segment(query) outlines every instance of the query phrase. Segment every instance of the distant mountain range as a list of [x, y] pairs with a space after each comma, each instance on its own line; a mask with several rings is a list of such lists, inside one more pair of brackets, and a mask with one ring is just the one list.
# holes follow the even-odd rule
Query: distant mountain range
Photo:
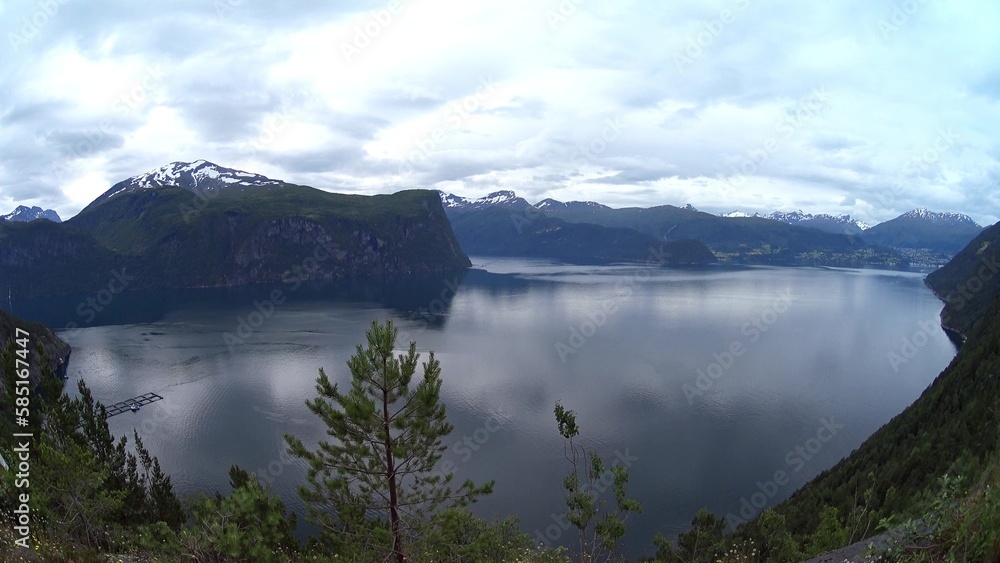
[[[549, 198], [532, 205], [509, 190], [501, 190], [475, 200], [442, 192], [442, 202], [453, 222], [457, 214], [499, 207], [528, 210], [533, 214], [572, 223], [631, 229], [664, 240], [692, 239], [704, 242], [718, 258], [728, 262], [778, 264], [810, 264], [899, 267], [912, 263], [931, 265], [944, 263], [982, 230], [970, 217], [955, 213], [935, 213], [921, 208], [873, 227], [848, 215], [811, 214], [800, 211], [749, 214], [737, 211], [717, 216], [701, 212], [689, 205], [678, 207], [667, 205], [648, 208], [614, 208], [592, 201], [563, 202]], [[471, 252], [478, 253], [497, 249], [488, 248], [488, 237], [480, 236]], [[465, 228], [456, 226], [456, 233], [462, 240]], [[500, 235], [492, 238], [498, 244], [508, 244]]]
[[721, 217], [734, 218], [759, 217], [789, 224], [814, 228], [828, 232], [852, 235], [860, 235], [871, 226], [848, 215], [813, 214], [805, 213], [800, 210], [791, 212], [783, 212], [779, 211], [764, 215], [757, 213], [749, 214], [738, 211], [722, 214]]
[[776, 212], [765, 215], [755, 213], [751, 215], [737, 211], [720, 215], [727, 218], [759, 217], [796, 225], [810, 227], [828, 232], [858, 235], [871, 244], [911, 250], [924, 249], [942, 255], [938, 258], [944, 262], [960, 250], [984, 228], [966, 215], [955, 213], [938, 213], [923, 209], [915, 209], [889, 221], [870, 226], [847, 215], [809, 214], [801, 211], [789, 212]]
[[23, 205], [18, 207], [12, 212], [5, 215], [0, 215], [0, 221], [19, 222], [28, 222], [40, 219], [46, 219], [53, 222], [58, 223], [63, 222], [55, 211], [50, 209], [46, 210], [36, 206], [28, 207]]
[[503, 190], [473, 200], [440, 192], [441, 200], [463, 249], [472, 254], [496, 256], [540, 257], [579, 263], [592, 263], [622, 261], [643, 262], [676, 265], [695, 265], [715, 262], [716, 258], [703, 242], [691, 240], [665, 240], [631, 229], [572, 222], [549, 216], [519, 197], [513, 191]]
[[1000, 295], [1000, 222], [983, 230], [962, 250], [944, 266], [928, 275], [925, 282], [946, 304], [941, 314], [942, 326], [966, 337], [972, 333], [975, 324], [986, 316], [986, 312], [993, 303], [995, 297]]
[[955, 213], [935, 213], [922, 208], [905, 213], [894, 219], [875, 225], [865, 232], [864, 237], [873, 244], [912, 249], [929, 249], [943, 254], [950, 258], [960, 251], [984, 229], [966, 215]]
[[[701, 212], [691, 206], [679, 207], [667, 205], [648, 208], [627, 208], [617, 209], [595, 202], [562, 202], [549, 198], [532, 205], [509, 190], [502, 190], [478, 199], [471, 199], [445, 193], [441, 194], [442, 202], [464, 247], [470, 253], [512, 253], [509, 231], [493, 231], [484, 224], [477, 224], [476, 215], [491, 209], [506, 209], [527, 217], [557, 219], [565, 223], [586, 225], [595, 238], [603, 236], [595, 227], [635, 231], [661, 242], [697, 240], [705, 244], [719, 260], [736, 263], [763, 264], [822, 264], [826, 265], [899, 267], [908, 265], [908, 259], [892, 249], [874, 247], [859, 237], [840, 233], [832, 233], [760, 217], [725, 218]], [[549, 251], [551, 256], [559, 258], [559, 252]], [[530, 249], [531, 244], [525, 240], [522, 244]]]
[[463, 269], [470, 265], [466, 252], [483, 255], [541, 257], [581, 263], [624, 261], [679, 265], [723, 262], [749, 264], [904, 267], [925, 248], [937, 253], [922, 263], [943, 263], [983, 230], [966, 216], [917, 210], [870, 228], [850, 217], [799, 213], [723, 217], [701, 212], [689, 205], [615, 209], [599, 203], [546, 199], [533, 205], [510, 190], [500, 190], [477, 200], [429, 190], [409, 190], [390, 195], [365, 196], [336, 194], [198, 160], [173, 163], [118, 182], [73, 218], [61, 223], [54, 212], [22, 206], [0, 219], [0, 288], [24, 297], [98, 291], [124, 276], [132, 288], [230, 286], [298, 280], [329, 280], [366, 275], [390, 275]]
[[390, 195], [367, 196], [335, 194], [228, 168], [203, 161], [188, 163], [176, 162], [115, 184], [76, 216], [60, 224], [45, 221], [0, 223], [4, 243], [0, 248], [0, 287], [21, 297], [97, 291], [128, 279], [129, 288], [232, 286], [259, 283], [294, 283], [305, 280], [328, 280], [365, 275], [390, 275], [463, 269], [470, 265], [452, 230], [436, 192], [425, 190], [409, 190]]

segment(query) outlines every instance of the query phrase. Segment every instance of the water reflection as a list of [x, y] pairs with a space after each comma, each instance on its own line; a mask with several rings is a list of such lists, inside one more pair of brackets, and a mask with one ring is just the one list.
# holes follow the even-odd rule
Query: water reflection
[[[184, 494], [226, 489], [228, 466], [234, 462], [261, 475], [297, 512], [305, 512], [294, 492], [305, 470], [282, 454], [282, 433], [293, 432], [309, 446], [325, 438], [325, 428], [305, 407], [321, 365], [335, 381], [348, 382], [345, 365], [372, 318], [393, 318], [423, 354], [433, 349], [443, 365], [443, 393], [456, 444], [502, 412], [502, 423], [474, 448], [451, 448], [443, 458], [454, 465], [457, 479], [496, 480], [496, 493], [475, 506], [482, 515], [521, 515], [523, 529], [543, 534], [563, 505], [560, 484], [567, 469], [551, 409], [557, 400], [576, 411], [585, 444], [607, 456], [633, 457], [629, 489], [645, 509], [631, 520], [623, 551], [634, 558], [651, 548], [653, 533], [682, 531], [702, 505], [719, 514], [734, 512], [780, 469], [790, 476], [768, 501], [777, 502], [849, 452], [916, 397], [954, 356], [955, 348], [942, 331], [933, 332], [915, 360], [892, 369], [886, 356], [942, 307], [917, 275], [897, 272], [778, 268], [675, 270], [629, 266], [563, 266], [540, 261], [495, 260], [467, 273], [303, 287], [289, 296], [241, 345], [231, 349], [220, 335], [233, 330], [274, 287], [124, 294], [90, 327], [63, 333], [75, 349], [69, 367], [70, 379], [85, 378], [100, 401], [111, 402], [153, 390], [166, 399], [110, 420], [115, 433], [130, 433], [135, 426]], [[824, 419], [844, 426], [807, 459], [794, 452], [814, 439]], [[39, 303], [32, 320], [65, 319], [78, 301], [68, 300], [70, 310]], [[570, 543], [569, 533], [556, 543]]]

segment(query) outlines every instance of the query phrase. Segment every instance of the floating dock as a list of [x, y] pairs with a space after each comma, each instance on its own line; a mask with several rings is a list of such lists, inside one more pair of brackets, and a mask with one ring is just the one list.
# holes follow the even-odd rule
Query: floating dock
[[106, 407], [106, 419], [128, 411], [136, 412], [141, 407], [146, 405], [163, 399], [163, 397], [155, 393], [147, 393], [124, 401], [118, 402]]

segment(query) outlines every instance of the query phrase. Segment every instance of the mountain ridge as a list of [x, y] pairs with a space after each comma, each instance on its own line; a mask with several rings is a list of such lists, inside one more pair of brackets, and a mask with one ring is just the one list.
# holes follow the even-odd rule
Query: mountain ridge
[[[423, 273], [465, 269], [472, 265], [454, 235], [437, 193], [427, 190], [407, 190], [388, 195], [369, 196], [337, 194], [271, 179], [201, 161], [172, 164], [118, 182], [77, 215], [61, 224], [0, 224], [0, 236], [7, 235], [0, 251], [0, 266], [14, 274], [1, 281], [20, 296], [38, 296], [99, 290], [113, 270], [126, 268], [135, 279], [129, 289], [237, 286], [251, 284], [286, 282], [291, 275], [303, 281], [325, 281], [351, 276]], [[184, 210], [198, 203], [198, 213], [188, 214]]]
[[194, 193], [204, 193], [216, 191], [255, 187], [279, 187], [287, 184], [279, 180], [273, 180], [262, 175], [225, 167], [199, 158], [191, 163], [176, 161], [141, 174], [127, 178], [115, 184], [92, 202], [89, 206], [98, 205], [114, 197], [143, 191], [169, 187], [179, 187]]
[[919, 208], [903, 214], [893, 219], [878, 224], [865, 231], [864, 238], [874, 244], [907, 249], [926, 249], [943, 254], [950, 258], [960, 251], [984, 229], [967, 215], [956, 213], [944, 213], [932, 212], [924, 208]]
[[716, 262], [716, 257], [702, 242], [691, 240], [667, 241], [628, 228], [612, 228], [585, 223], [574, 223], [551, 217], [510, 190], [499, 190], [479, 199], [470, 199], [443, 192], [438, 193], [445, 211], [462, 246], [469, 253], [487, 256], [528, 257], [547, 258], [577, 263], [603, 263], [620, 261], [682, 265], [702, 265]]
[[[492, 207], [518, 210], [570, 223], [594, 225], [607, 228], [624, 228], [643, 233], [659, 241], [696, 240], [705, 244], [720, 261], [747, 264], [862, 266], [900, 267], [910, 264], [905, 257], [888, 249], [873, 248], [858, 237], [839, 233], [832, 233], [761, 218], [726, 219], [700, 211], [689, 205], [682, 207], [666, 205], [647, 208], [614, 208], [594, 202], [560, 202], [550, 198], [532, 205], [509, 190], [504, 190], [479, 199], [470, 199], [441, 192], [449, 216], [454, 224], [458, 213]], [[461, 236], [460, 228], [455, 231]]]
[[942, 327], [960, 334], [963, 339], [968, 337], [991, 304], [991, 296], [1000, 295], [1000, 222], [985, 229], [949, 262], [926, 277], [925, 282], [945, 304], [941, 314]]
[[37, 206], [28, 207], [23, 205], [18, 205], [13, 212], [4, 215], [0, 215], [0, 221], [19, 222], [28, 222], [40, 219], [46, 219], [55, 223], [61, 223], [62, 220], [56, 211], [49, 209], [43, 209]]
[[776, 211], [769, 214], [754, 213], [750, 214], [738, 211], [723, 214], [719, 216], [726, 218], [740, 218], [755, 217], [769, 219], [789, 224], [816, 228], [828, 232], [855, 235], [859, 235], [871, 227], [867, 223], [857, 220], [846, 214], [834, 215], [825, 213], [815, 214], [806, 213], [800, 210], [788, 212]]

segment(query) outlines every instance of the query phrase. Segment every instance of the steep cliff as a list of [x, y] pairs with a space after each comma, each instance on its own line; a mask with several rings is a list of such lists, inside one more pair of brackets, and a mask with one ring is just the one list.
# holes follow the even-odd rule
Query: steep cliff
[[[220, 182], [212, 192], [197, 191], [205, 186], [150, 183], [139, 177], [116, 185], [76, 216], [62, 224], [0, 225], [0, 292], [11, 291], [18, 297], [99, 291], [125, 276], [129, 289], [229, 286], [296, 280], [328, 280], [367, 275], [392, 275], [465, 269], [471, 265], [456, 238], [436, 192], [413, 189], [390, 195], [365, 196], [337, 194], [271, 180], [229, 187]], [[208, 178], [218, 180], [220, 173], [214, 168]], [[235, 179], [246, 173], [228, 172]]]
[[1000, 222], [984, 230], [946, 265], [928, 275], [925, 283], [946, 303], [942, 315], [942, 324], [945, 328], [956, 332], [965, 337], [970, 335], [976, 323], [985, 316], [985, 312], [992, 303], [995, 296], [1000, 294]]
[[[40, 382], [46, 367], [52, 375], [61, 377], [65, 375], [68, 361], [71, 351], [69, 345], [44, 326], [19, 319], [0, 309], [0, 350], [4, 354], [16, 348], [13, 341], [16, 337], [20, 338], [24, 337], [24, 333], [18, 333], [18, 328], [26, 332], [29, 344], [28, 351], [29, 377], [32, 387], [36, 387]], [[0, 397], [4, 396], [7, 391], [6, 387], [0, 387]], [[10, 377], [11, 373], [4, 376]]]
[[0, 223], [0, 294], [6, 299], [9, 295], [16, 299], [40, 295], [95, 291], [108, 280], [109, 272], [122, 266], [123, 259], [114, 252], [104, 247], [89, 234], [66, 225], [45, 221], [35, 221], [30, 223]]

